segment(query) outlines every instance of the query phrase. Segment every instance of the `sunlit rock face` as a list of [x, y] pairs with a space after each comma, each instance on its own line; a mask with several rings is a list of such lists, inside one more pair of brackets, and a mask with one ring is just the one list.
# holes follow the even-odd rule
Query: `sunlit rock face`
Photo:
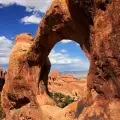
[[[4, 86], [2, 94], [2, 103], [4, 110], [6, 113], [6, 120], [11, 118], [12, 120], [17, 119], [23, 119], [27, 120], [28, 118], [32, 120], [48, 120], [49, 118], [55, 120], [66, 120], [64, 119], [71, 120], [75, 119], [82, 120], [91, 120], [95, 119], [102, 120], [117, 120], [120, 118], [119, 113], [120, 109], [119, 105], [120, 91], [120, 83], [119, 79], [120, 75], [120, 54], [120, 41], [119, 43], [120, 36], [120, 0], [73, 0], [53, 0], [51, 6], [46, 13], [41, 22], [38, 28], [35, 38], [33, 38], [28, 34], [23, 34], [23, 36], [20, 35], [20, 42], [15, 43], [11, 53], [10, 58], [8, 69], [7, 80]], [[76, 111], [72, 114], [72, 117], [64, 115], [61, 117], [56, 116], [48, 115], [45, 119], [43, 118], [46, 109], [42, 112], [43, 108], [39, 105], [55, 105], [54, 101], [48, 96], [47, 83], [48, 74], [50, 69], [50, 63], [47, 57], [51, 50], [57, 42], [61, 41], [63, 39], [70, 39], [78, 42], [90, 61], [90, 67], [87, 79], [87, 96], [83, 99], [79, 100]], [[68, 109], [69, 113], [72, 109]], [[17, 108], [17, 111], [13, 110]]]

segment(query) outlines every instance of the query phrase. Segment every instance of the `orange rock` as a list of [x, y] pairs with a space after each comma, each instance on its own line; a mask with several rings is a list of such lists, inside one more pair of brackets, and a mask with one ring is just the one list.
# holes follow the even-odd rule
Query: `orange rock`
[[[47, 70], [43, 68], [48, 58], [49, 53], [56, 43], [64, 39], [70, 39], [75, 41], [79, 43], [84, 52], [87, 56], [90, 61], [90, 66], [87, 79], [87, 91], [85, 99], [81, 100], [80, 107], [78, 103], [78, 108], [76, 112], [77, 115], [75, 119], [84, 120], [100, 119], [103, 120], [119, 120], [119, 114], [120, 108], [119, 104], [120, 98], [120, 38], [120, 0], [57, 0], [53, 0], [53, 1], [50, 7], [47, 11], [44, 17], [41, 21], [37, 32], [34, 40], [32, 44], [28, 43], [26, 39], [30, 39], [31, 42], [31, 37], [22, 38], [18, 39], [19, 44], [15, 44], [12, 50], [10, 58], [6, 82], [3, 88], [2, 97], [2, 104], [5, 111], [8, 119], [20, 119], [21, 115], [23, 119], [29, 119], [36, 120], [36, 118], [39, 120], [45, 120], [44, 118], [40, 118], [40, 113], [42, 113], [39, 108], [40, 106], [36, 98], [38, 94], [39, 95], [47, 95], [46, 88], [47, 88], [44, 82], [45, 77], [43, 76], [48, 74], [50, 68], [48, 64], [46, 65]], [[95, 97], [92, 101], [92, 95], [91, 90], [95, 90], [98, 95], [98, 99]], [[67, 89], [70, 89], [68, 79], [67, 81]], [[23, 113], [19, 115], [21, 108]], [[50, 116], [46, 120], [53, 118]], [[57, 83], [58, 85], [62, 85], [61, 83]], [[13, 110], [17, 108], [17, 111]], [[58, 120], [62, 119], [59, 117]], [[23, 41], [22, 43], [19, 41]]]
[[56, 70], [55, 70], [51, 72], [49, 76], [49, 79], [52, 80], [56, 80], [59, 76], [59, 72]]
[[[53, 78], [52, 76], [54, 75], [52, 74], [53, 75], [50, 74], [49, 76], [48, 87], [50, 91], [51, 92], [55, 92], [62, 93], [66, 95], [68, 95], [75, 98], [76, 99], [80, 99], [84, 97], [86, 93], [86, 84], [87, 80], [86, 79], [82, 79], [78, 80], [76, 78], [75, 79], [73, 75], [69, 74], [63, 74], [59, 75], [59, 78], [58, 76], [54, 76], [54, 79], [53, 81], [53, 79], [51, 80], [50, 78]], [[57, 73], [58, 75], [58, 72]]]
[[74, 78], [74, 76], [70, 74], [63, 74], [59, 77], [64, 78]]
[[22, 33], [24, 34], [17, 35], [15, 41], [15, 45], [17, 43], [21, 43], [25, 42], [28, 43], [32, 43], [34, 39], [29, 33]]
[[[13, 47], [11, 52], [9, 61], [8, 70], [6, 78], [6, 83], [3, 88], [1, 100], [2, 100], [2, 104], [7, 118], [11, 118], [20, 119], [18, 115], [17, 117], [14, 115], [18, 114], [12, 108], [19, 109], [19, 114], [21, 114], [23, 119], [28, 113], [28, 118], [34, 119], [35, 120], [39, 120], [40, 118], [38, 115], [34, 118], [36, 114], [40, 113], [39, 104], [40, 106], [39, 102], [42, 104], [39, 100], [37, 96], [37, 95], [43, 98], [45, 99], [43, 100], [49, 99], [46, 101], [50, 101], [51, 100], [50, 104], [55, 101], [52, 101], [51, 98], [47, 97], [47, 85], [49, 70], [50, 72], [50, 64], [48, 57], [42, 68], [39, 65], [35, 67], [31, 67], [29, 64], [33, 62], [31, 60], [28, 64], [26, 54], [29, 49], [30, 49], [32, 42], [33, 41], [31, 41], [33, 37], [28, 34], [21, 34], [17, 36], [15, 41], [16, 41]], [[25, 112], [27, 107], [27, 111], [34, 111], [34, 106], [36, 107], [36, 111], [32, 114]], [[14, 114], [12, 115], [10, 114], [10, 110], [13, 111]], [[40, 74], [40, 70], [42, 69], [42, 71]], [[42, 97], [42, 95], [45, 96], [46, 96], [46, 97]], [[43, 103], [47, 104], [46, 102]]]

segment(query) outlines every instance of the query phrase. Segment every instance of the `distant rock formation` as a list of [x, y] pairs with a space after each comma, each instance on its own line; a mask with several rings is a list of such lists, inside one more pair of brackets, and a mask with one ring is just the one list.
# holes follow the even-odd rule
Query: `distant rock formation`
[[79, 79], [74, 78], [74, 76], [70, 74], [61, 74], [61, 76], [58, 72], [58, 71], [55, 70], [49, 74], [48, 85], [49, 90], [50, 92], [54, 92], [63, 93], [61, 94], [72, 96], [70, 97], [77, 99], [75, 100], [82, 99], [85, 95], [86, 93], [87, 79], [83, 79], [77, 80]]
[[55, 80], [61, 78], [67, 78], [65, 79], [70, 78], [76, 79], [73, 75], [68, 73], [69, 74], [61, 74], [60, 76], [59, 71], [55, 70], [53, 71], [49, 74], [49, 79], [54, 81]]
[[59, 72], [56, 70], [54, 70], [54, 72], [53, 70], [51, 74], [50, 72], [49, 79], [54, 81], [55, 80], [58, 78], [59, 78]]

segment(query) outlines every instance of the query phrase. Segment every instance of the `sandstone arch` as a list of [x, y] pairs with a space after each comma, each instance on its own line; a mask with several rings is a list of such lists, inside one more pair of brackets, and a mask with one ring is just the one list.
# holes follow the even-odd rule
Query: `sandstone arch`
[[[24, 106], [19, 109], [19, 112], [12, 115], [11, 111], [16, 103], [20, 99], [24, 101], [24, 97], [28, 98], [30, 102], [26, 103], [27, 108], [31, 113], [35, 108], [37, 109], [33, 112], [39, 117], [34, 120], [41, 120], [40, 111], [39, 104], [41, 91], [46, 94], [46, 90], [45, 86], [40, 78], [42, 72], [42, 68], [44, 65], [48, 55], [50, 51], [56, 43], [63, 39], [70, 39], [74, 40], [79, 43], [81, 47], [86, 54], [90, 61], [90, 67], [88, 76], [87, 81], [88, 94], [85, 100], [80, 100], [76, 113], [79, 120], [90, 120], [94, 119], [113, 120], [118, 120], [117, 117], [120, 110], [119, 106], [120, 90], [120, 84], [119, 80], [120, 72], [119, 68], [120, 64], [120, 57], [119, 55], [120, 51], [119, 47], [120, 45], [119, 41], [120, 37], [120, 15], [117, 13], [120, 13], [120, 0], [108, 0], [110, 1], [102, 0], [53, 0], [51, 7], [48, 10], [42, 20], [38, 28], [38, 30], [34, 40], [31, 45], [25, 44], [25, 48], [24, 52], [20, 54], [14, 62], [12, 61], [9, 62], [9, 67], [7, 77], [7, 81], [4, 86], [3, 90], [2, 95], [3, 106], [6, 112], [7, 116], [11, 116], [11, 119], [16, 118], [20, 118], [18, 114], [22, 114], [22, 117], [28, 116], [34, 119], [34, 114], [33, 117], [30, 113], [24, 112]], [[93, 89], [99, 94], [95, 101], [92, 101], [91, 91]], [[79, 105], [88, 105], [87, 110], [79, 112]], [[15, 62], [19, 64], [18, 69], [12, 69], [12, 64], [14, 67]], [[24, 80], [21, 83], [15, 80], [19, 78]], [[18, 72], [16, 77], [16, 74], [12, 75], [16, 71]], [[8, 98], [12, 96], [12, 101]], [[20, 86], [23, 89], [18, 90]], [[52, 101], [46, 103], [52, 104]], [[14, 47], [12, 52], [14, 54]], [[96, 107], [96, 110], [92, 109]], [[17, 85], [19, 85], [17, 89]], [[5, 103], [4, 101], [8, 101]]]

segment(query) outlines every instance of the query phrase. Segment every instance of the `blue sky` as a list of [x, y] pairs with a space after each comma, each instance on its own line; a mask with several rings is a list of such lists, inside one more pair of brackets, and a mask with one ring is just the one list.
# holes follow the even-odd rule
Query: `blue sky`
[[[49, 6], [50, 6], [51, 0], [0, 0], [0, 45], [0, 66], [1, 66], [5, 69], [7, 69], [7, 66], [9, 59], [10, 52], [12, 47], [14, 43], [15, 36], [21, 33], [29, 33], [35, 36], [38, 26], [39, 22]], [[80, 48], [80, 46], [75, 42], [71, 40], [63, 40], [55, 45], [50, 54], [49, 57], [52, 64], [52, 71], [53, 69], [57, 69], [60, 71], [88, 71], [89, 65], [88, 59]]]

